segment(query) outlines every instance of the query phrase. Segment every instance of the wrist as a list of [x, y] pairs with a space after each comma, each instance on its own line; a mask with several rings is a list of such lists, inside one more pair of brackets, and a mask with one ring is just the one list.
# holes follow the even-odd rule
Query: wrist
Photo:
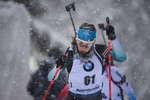
[[113, 40], [117, 39], [116, 38], [116, 35], [114, 35], [116, 34], [112, 35], [110, 39]]

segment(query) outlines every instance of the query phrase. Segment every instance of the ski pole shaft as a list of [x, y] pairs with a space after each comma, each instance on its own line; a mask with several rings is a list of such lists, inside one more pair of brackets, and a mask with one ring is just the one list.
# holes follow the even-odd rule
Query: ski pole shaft
[[110, 43], [110, 39], [108, 39], [108, 47], [109, 53], [108, 51], [109, 56], [108, 54], [109, 64], [109, 100], [111, 100], [111, 58], [110, 49], [111, 51]]
[[60, 67], [58, 67], [52, 80], [50, 83], [50, 84], [42, 100], [45, 100], [46, 97], [54, 81], [56, 76], [57, 76], [58, 70], [59, 72]]
[[69, 12], [70, 17], [73, 27], [75, 33], [75, 37], [77, 34], [74, 23], [73, 19], [71, 15], [70, 9], [74, 9], [72, 10], [75, 11], [75, 3], [74, 2], [66, 6], [65, 7], [67, 12]]
[[[109, 66], [109, 100], [111, 100], [111, 54], [110, 53], [111, 49], [110, 40], [111, 42], [109, 35], [108, 38], [108, 49], [109, 51], [108, 52], [109, 56], [108, 54]], [[110, 25], [109, 21], [109, 17], [107, 17], [106, 20], [108, 27]]]
[[71, 12], [69, 11], [70, 18], [72, 23], [75, 34], [75, 37], [77, 35], [75, 27], [72, 16], [71, 17]]
[[[57, 76], [58, 72], [59, 71], [61, 67], [59, 65], [55, 73], [53, 78], [50, 83], [48, 88], [42, 100], [45, 100], [46, 97], [54, 81], [56, 76]], [[68, 48], [64, 54], [64, 56], [66, 56], [69, 49], [69, 46]]]

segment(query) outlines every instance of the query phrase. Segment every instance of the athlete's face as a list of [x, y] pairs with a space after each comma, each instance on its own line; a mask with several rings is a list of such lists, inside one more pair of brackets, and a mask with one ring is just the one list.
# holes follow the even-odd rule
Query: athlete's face
[[77, 44], [78, 48], [81, 53], [85, 53], [89, 51], [92, 46], [92, 44], [80, 42], [77, 42]]

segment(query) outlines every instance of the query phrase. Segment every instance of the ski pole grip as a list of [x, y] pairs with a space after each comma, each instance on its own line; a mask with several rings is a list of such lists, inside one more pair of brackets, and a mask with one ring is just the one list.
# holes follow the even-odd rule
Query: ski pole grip
[[111, 24], [109, 22], [109, 17], [106, 17], [106, 18], [107, 25]]
[[72, 10], [75, 11], [75, 2], [74, 2], [70, 4], [65, 7], [67, 12], [71, 11], [70, 10], [70, 9], [74, 9]]

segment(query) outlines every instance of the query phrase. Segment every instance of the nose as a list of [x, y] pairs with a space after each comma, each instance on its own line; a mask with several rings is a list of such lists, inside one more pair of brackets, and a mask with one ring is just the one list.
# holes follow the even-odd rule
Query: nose
[[84, 46], [80, 48], [84, 49], [82, 50], [86, 50], [86, 47]]
[[83, 52], [87, 52], [87, 48], [84, 46], [82, 47], [80, 48], [82, 48], [81, 51]]

